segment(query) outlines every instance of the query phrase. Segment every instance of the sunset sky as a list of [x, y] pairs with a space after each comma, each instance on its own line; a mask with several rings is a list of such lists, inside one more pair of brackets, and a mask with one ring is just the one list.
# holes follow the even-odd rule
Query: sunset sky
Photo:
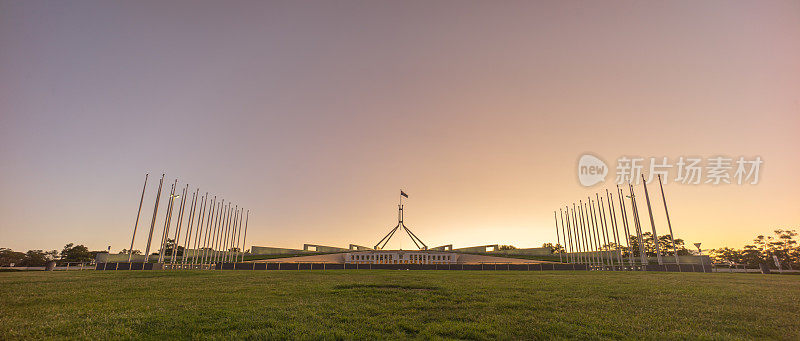
[[[144, 249], [159, 176], [220, 197], [251, 210], [247, 245], [300, 248], [304, 242], [345, 247], [351, 243], [372, 246], [395, 225], [400, 188], [407, 193], [405, 222], [429, 247], [452, 243], [456, 247], [499, 243], [531, 248], [555, 240], [553, 210], [613, 186], [615, 161], [620, 157], [742, 156], [764, 160], [757, 185], [665, 184], [673, 230], [688, 243], [703, 242], [703, 247], [740, 246], [776, 228], [800, 228], [800, 1], [623, 1], [605, 2], [561, 1], [280, 1], [0, 1], [0, 246], [18, 250], [59, 249], [69, 242], [115, 251], [128, 248], [145, 173], [150, 173], [135, 249]], [[586, 189], [577, 180], [577, 161], [585, 153], [596, 155], [612, 167], [605, 184]], [[657, 185], [650, 187], [659, 233], [667, 229]], [[397, 234], [389, 248], [411, 248], [410, 238]], [[158, 215], [156, 239], [163, 227], [165, 195]]]

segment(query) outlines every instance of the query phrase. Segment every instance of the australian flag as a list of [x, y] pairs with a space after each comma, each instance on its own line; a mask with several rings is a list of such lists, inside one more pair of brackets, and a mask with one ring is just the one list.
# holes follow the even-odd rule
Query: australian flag
[[401, 196], [408, 198], [408, 196], [405, 192], [401, 190]]

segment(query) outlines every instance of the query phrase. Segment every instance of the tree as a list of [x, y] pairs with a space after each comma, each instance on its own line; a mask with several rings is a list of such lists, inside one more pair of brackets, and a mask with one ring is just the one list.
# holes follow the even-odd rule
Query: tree
[[[137, 249], [134, 249], [132, 253], [134, 255], [138, 255], [142, 254], [142, 251]], [[129, 252], [130, 251], [126, 249], [122, 249], [120, 252], [120, 254], [128, 254]]]
[[775, 229], [774, 236], [759, 235], [754, 239], [752, 244], [745, 245], [742, 250], [737, 250], [729, 248], [716, 249], [712, 250], [712, 255], [716, 261], [731, 261], [741, 264], [745, 264], [752, 267], [756, 267], [762, 264], [767, 264], [769, 267], [776, 268], [773, 260], [773, 256], [778, 258], [782, 267], [791, 269], [800, 267], [800, 248], [795, 238], [799, 234], [794, 230]]
[[47, 252], [40, 250], [28, 250], [25, 256], [20, 262], [19, 266], [34, 267], [45, 266], [47, 262], [53, 260], [58, 253], [56, 250], [48, 251]]
[[555, 245], [551, 243], [544, 243], [543, 245], [542, 243], [542, 248], [547, 248], [549, 249], [551, 253], [558, 253], [565, 252], [563, 246], [559, 244], [555, 244]]
[[711, 254], [710, 256], [715, 262], [722, 263], [730, 263], [741, 264], [743, 261], [743, 251], [726, 247], [724, 248], [711, 250]]
[[509, 250], [518, 249], [515, 246], [511, 245], [500, 245], [498, 248], [498, 250]]
[[87, 247], [83, 245], [75, 245], [72, 243], [68, 243], [61, 252], [61, 262], [65, 263], [68, 262], [88, 262], [92, 260], [92, 256]]
[[7, 248], [0, 248], [0, 266], [4, 266], [19, 265], [22, 261], [25, 258], [26, 254], [21, 252], [17, 252]]

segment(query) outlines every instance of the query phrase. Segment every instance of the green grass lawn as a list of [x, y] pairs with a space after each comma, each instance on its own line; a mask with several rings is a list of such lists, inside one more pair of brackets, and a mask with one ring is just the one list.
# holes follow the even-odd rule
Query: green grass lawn
[[188, 339], [211, 338], [306, 339], [399, 339], [414, 338], [499, 339], [605, 338], [624, 339], [800, 339], [800, 276], [740, 274], [583, 272], [332, 270], [324, 271], [160, 271], [0, 272], [0, 339], [78, 338], [83, 339]]

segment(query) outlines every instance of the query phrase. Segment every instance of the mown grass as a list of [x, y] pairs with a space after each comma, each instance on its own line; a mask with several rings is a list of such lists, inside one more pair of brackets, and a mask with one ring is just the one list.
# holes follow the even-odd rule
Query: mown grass
[[729, 339], [800, 339], [800, 276], [681, 273], [462, 271], [325, 270], [321, 271], [136, 271], [32, 272], [0, 273], [0, 339], [206, 339], [210, 338], [289, 339], [406, 339], [410, 338], [483, 339]]

